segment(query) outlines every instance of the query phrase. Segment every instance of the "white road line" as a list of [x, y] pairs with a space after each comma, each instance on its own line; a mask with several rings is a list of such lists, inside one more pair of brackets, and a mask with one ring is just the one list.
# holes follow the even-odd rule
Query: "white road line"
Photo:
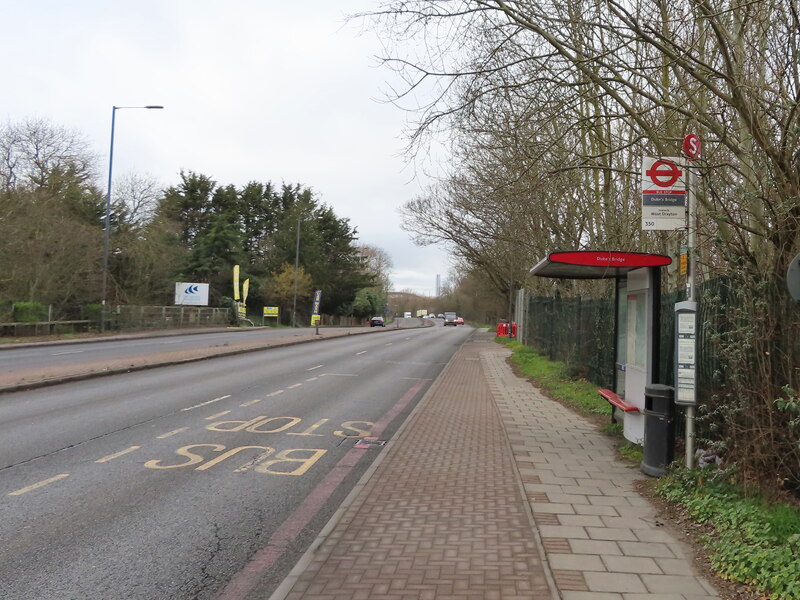
[[266, 395], [269, 397], [271, 397], [284, 393], [284, 390], [278, 390]]
[[113, 454], [107, 456], [102, 458], [95, 461], [95, 463], [104, 463], [134, 451], [140, 449], [140, 446], [131, 446], [131, 447]]
[[385, 346], [390, 346], [394, 343], [392, 342], [388, 342], [390, 343], [386, 343]]
[[305, 370], [310, 371], [318, 369], [324, 366], [324, 365], [321, 364], [307, 369]]
[[367, 351], [363, 351], [356, 353], [356, 355], [361, 355], [367, 353]]
[[324, 375], [332, 376], [351, 377], [358, 377], [358, 374], [353, 374], [333, 373], [325, 373]]
[[211, 404], [228, 398], [231, 396], [229, 394], [224, 396], [220, 397], [189, 407], [181, 409], [181, 411], [186, 411], [191, 410]]
[[56, 356], [73, 354], [82, 353], [85, 351], [83, 350], [73, 350], [69, 351], [65, 351], [61, 352], [51, 353], [51, 356]]
[[307, 382], [311, 382], [316, 380], [320, 378], [318, 377], [311, 377], [311, 378], [304, 380]]
[[297, 383], [295, 384], [289, 385], [287, 389], [293, 389], [302, 386], [302, 383]]
[[31, 485], [21, 489], [15, 491], [8, 494], [10, 496], [18, 496], [42, 487], [70, 476], [67, 474], [61, 474], [50, 478]]
[[[164, 439], [168, 437], [172, 436], [187, 430], [190, 428], [188, 427], [181, 427], [183, 428], [176, 429], [166, 433], [157, 436], [157, 439]], [[220, 414], [225, 414], [230, 411], [224, 411], [226, 412]]]
[[183, 342], [180, 340], [176, 340], [178, 341], [162, 341], [161, 343], [166, 345], [171, 344], [178, 344]]
[[263, 399], [254, 399], [241, 404], [240, 403], [240, 407], [247, 407], [255, 404], [261, 401]]

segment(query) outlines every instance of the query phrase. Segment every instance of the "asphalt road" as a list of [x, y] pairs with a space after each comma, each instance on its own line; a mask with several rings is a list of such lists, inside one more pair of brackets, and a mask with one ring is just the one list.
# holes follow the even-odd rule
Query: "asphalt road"
[[[380, 442], [389, 440], [472, 329], [437, 327], [336, 339], [79, 382], [0, 396], [0, 597], [21, 600], [197, 599], [264, 600], [280, 583], [383, 447]], [[379, 438], [358, 449], [355, 442], [366, 437]]]

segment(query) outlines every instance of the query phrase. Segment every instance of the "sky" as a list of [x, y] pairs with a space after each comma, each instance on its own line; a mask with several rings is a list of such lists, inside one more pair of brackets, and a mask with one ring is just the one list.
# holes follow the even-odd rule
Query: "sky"
[[393, 75], [376, 60], [384, 52], [375, 31], [363, 28], [363, 22], [346, 22], [346, 15], [376, 9], [375, 0], [141, 0], [132, 2], [89, 0], [0, 0], [0, 55], [4, 56], [4, 90], [0, 97], [0, 118], [12, 123], [35, 117], [80, 133], [98, 155], [102, 189], [106, 184], [113, 106], [163, 105], [165, 110], [116, 110], [113, 180], [129, 175], [150, 176], [165, 186], [178, 184], [181, 170], [205, 174], [221, 184], [241, 186], [251, 181], [300, 184], [313, 188], [317, 198], [358, 228], [358, 242], [382, 248], [391, 256], [393, 289], [435, 295], [437, 273], [444, 282], [451, 266], [443, 248], [416, 246], [400, 226], [402, 205], [422, 193], [438, 165], [408, 162], [404, 135], [413, 116], [385, 101]]

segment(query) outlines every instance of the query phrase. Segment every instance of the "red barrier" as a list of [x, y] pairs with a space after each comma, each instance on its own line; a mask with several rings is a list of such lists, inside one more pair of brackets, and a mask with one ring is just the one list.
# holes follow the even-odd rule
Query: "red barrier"
[[516, 323], [512, 323], [511, 326], [511, 337], [516, 338], [517, 336], [517, 325]]
[[497, 326], [497, 336], [502, 337], [507, 337], [508, 335], [508, 323], [499, 323]]

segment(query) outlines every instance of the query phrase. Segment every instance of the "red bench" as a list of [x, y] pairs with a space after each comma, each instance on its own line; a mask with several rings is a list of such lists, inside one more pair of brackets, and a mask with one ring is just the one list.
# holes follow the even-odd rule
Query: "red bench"
[[612, 405], [611, 414], [612, 423], [616, 422], [614, 414], [614, 406], [624, 412], [639, 412], [639, 408], [634, 405], [628, 403], [617, 394], [611, 390], [603, 388], [598, 390], [599, 395], [602, 397]]

